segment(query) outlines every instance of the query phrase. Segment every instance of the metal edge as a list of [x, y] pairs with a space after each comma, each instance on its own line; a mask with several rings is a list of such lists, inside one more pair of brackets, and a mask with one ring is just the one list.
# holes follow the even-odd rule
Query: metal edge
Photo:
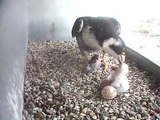
[[130, 59], [134, 61], [139, 67], [143, 68], [147, 71], [152, 73], [156, 76], [160, 78], [160, 66], [159, 66], [151, 61], [151, 60], [148, 59], [141, 54], [131, 48], [127, 46], [126, 47], [126, 56]]

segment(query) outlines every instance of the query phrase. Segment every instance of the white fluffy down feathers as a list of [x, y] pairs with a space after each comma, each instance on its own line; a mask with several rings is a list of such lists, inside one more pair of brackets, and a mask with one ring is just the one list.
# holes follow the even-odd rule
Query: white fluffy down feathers
[[111, 86], [115, 87], [117, 89], [118, 93], [127, 92], [129, 88], [129, 84], [127, 76], [127, 74], [129, 70], [129, 68], [127, 64], [126, 63], [122, 63], [120, 67], [118, 67], [115, 69], [111, 69], [110, 74], [108, 77], [109, 78], [107, 79], [112, 81]]

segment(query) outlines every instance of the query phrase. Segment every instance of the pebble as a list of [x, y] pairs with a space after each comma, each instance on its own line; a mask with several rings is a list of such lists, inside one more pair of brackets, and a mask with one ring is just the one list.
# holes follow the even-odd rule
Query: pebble
[[53, 120], [59, 120], [57, 118], [53, 118]]
[[126, 111], [130, 116], [134, 116], [136, 113], [130, 109], [127, 109]]
[[72, 108], [74, 107], [74, 104], [70, 104], [69, 107]]
[[117, 118], [118, 117], [115, 116], [111, 117], [111, 120], [116, 120]]
[[82, 113], [86, 114], [88, 112], [88, 108], [86, 106], [82, 111]]
[[32, 110], [36, 111], [39, 110], [39, 109], [40, 108], [36, 107]]
[[76, 105], [74, 108], [74, 109], [79, 111], [80, 110], [80, 106]]
[[115, 111], [113, 109], [108, 109], [110, 110], [107, 112], [112, 113]]
[[137, 114], [137, 118], [140, 119], [141, 119], [141, 114]]
[[83, 117], [87, 115], [84, 113], [80, 113], [80, 116], [84, 116]]
[[48, 98], [48, 101], [51, 102], [52, 100], [52, 98]]
[[92, 119], [97, 120], [97, 118], [96, 114], [92, 111], [90, 111], [90, 115]]
[[117, 120], [125, 120], [122, 118], [117, 118]]
[[108, 120], [108, 117], [107, 116], [103, 116], [103, 118], [104, 120]]
[[124, 118], [126, 114], [124, 111], [121, 111], [119, 115], [119, 117]]

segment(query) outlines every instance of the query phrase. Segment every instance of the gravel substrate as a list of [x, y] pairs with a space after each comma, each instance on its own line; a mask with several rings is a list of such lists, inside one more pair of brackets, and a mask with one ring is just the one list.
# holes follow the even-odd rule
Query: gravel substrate
[[[65, 41], [61, 42], [57, 41], [55, 42], [29, 42], [28, 49], [25, 86], [24, 95], [25, 100], [24, 103], [24, 115], [27, 120], [160, 120], [160, 80], [154, 76], [148, 73], [142, 69], [138, 68], [135, 63], [130, 60], [126, 61], [129, 66], [129, 71], [128, 76], [130, 87], [129, 92], [118, 96], [112, 100], [106, 100], [101, 97], [99, 89], [99, 86], [102, 80], [104, 80], [109, 74], [108, 72], [104, 73], [100, 70], [96, 70], [89, 74], [82, 73], [82, 67], [80, 63], [83, 62], [82, 57], [76, 43], [74, 42], [67, 42]], [[114, 61], [111, 57], [111, 63]]]

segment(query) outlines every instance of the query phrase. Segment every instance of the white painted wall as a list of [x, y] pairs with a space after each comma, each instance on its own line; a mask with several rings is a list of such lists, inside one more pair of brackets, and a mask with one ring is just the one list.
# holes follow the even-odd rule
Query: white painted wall
[[24, 88], [24, 70], [26, 62], [27, 48], [28, 38], [28, 34], [27, 13], [27, 0], [0, 0], [0, 57], [0, 109], [0, 120], [22, 120], [23, 102], [24, 101], [23, 97], [24, 93], [23, 94]]

